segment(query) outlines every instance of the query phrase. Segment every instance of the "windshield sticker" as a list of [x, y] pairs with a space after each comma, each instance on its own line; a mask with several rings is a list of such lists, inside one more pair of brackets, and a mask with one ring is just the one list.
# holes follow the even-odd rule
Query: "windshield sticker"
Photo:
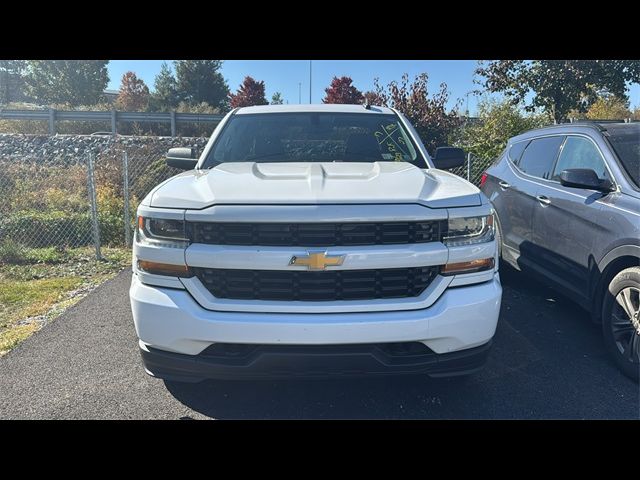
[[387, 125], [380, 125], [380, 130], [375, 131], [374, 135], [379, 144], [382, 151], [387, 153], [382, 153], [383, 158], [388, 159], [392, 159], [396, 161], [411, 160], [411, 155], [409, 154], [406, 141], [401, 130], [395, 122]]

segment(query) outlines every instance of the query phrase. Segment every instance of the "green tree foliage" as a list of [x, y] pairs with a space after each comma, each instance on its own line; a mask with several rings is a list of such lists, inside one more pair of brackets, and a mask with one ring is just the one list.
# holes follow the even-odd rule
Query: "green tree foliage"
[[26, 85], [24, 80], [24, 76], [26, 72], [27, 62], [22, 60], [0, 60], [0, 104], [7, 104], [11, 102], [22, 102], [28, 100], [26, 93]]
[[358, 104], [362, 102], [364, 98], [362, 92], [352, 85], [352, 78], [345, 76], [339, 78], [334, 76], [329, 87], [325, 89], [325, 96], [322, 101], [324, 104]]
[[176, 108], [179, 103], [176, 80], [171, 69], [167, 63], [163, 61], [160, 71], [154, 80], [154, 91], [150, 99], [150, 106], [153, 111], [169, 111]]
[[592, 120], [622, 120], [633, 117], [628, 101], [611, 95], [603, 95], [598, 98], [589, 108], [586, 112], [582, 114], [574, 110], [570, 113], [570, 117], [575, 118], [586, 118]]
[[231, 108], [236, 108], [257, 105], [266, 105], [269, 103], [265, 97], [265, 86], [264, 81], [258, 81], [247, 75], [244, 79], [237, 92], [229, 95], [230, 104]]
[[149, 102], [149, 89], [143, 80], [137, 77], [137, 75], [133, 72], [130, 71], [123, 74], [119, 91], [119, 94], [116, 100], [116, 108], [126, 111], [145, 111]]
[[28, 62], [28, 70], [25, 78], [27, 85], [28, 94], [41, 104], [67, 103], [73, 106], [82, 105], [90, 105], [98, 102], [107, 86], [109, 79], [107, 69], [108, 60], [34, 60]]
[[497, 158], [506, 146], [508, 139], [525, 131], [551, 123], [550, 117], [543, 114], [525, 114], [508, 100], [484, 100], [478, 106], [478, 119], [467, 123], [458, 130], [450, 137], [451, 143], [462, 148], [467, 152], [472, 153], [475, 157], [488, 160]]
[[176, 60], [174, 64], [176, 75], [176, 86], [178, 98], [190, 105], [200, 104], [204, 102], [215, 108], [227, 109], [227, 101], [230, 92], [228, 86], [220, 71], [223, 62], [219, 60]]
[[515, 105], [523, 102], [532, 94], [531, 100], [526, 106], [527, 111], [533, 111], [537, 108], [543, 108], [557, 123], [566, 120], [570, 111], [574, 109], [584, 113], [598, 98], [601, 91], [606, 90], [618, 98], [627, 99], [626, 93], [629, 82], [640, 82], [640, 61], [634, 60], [537, 60], [533, 61], [515, 60], [481, 62], [475, 72], [483, 78], [480, 82], [489, 92], [503, 92]]
[[276, 92], [272, 95], [271, 102], [269, 102], [273, 105], [280, 105], [284, 104], [284, 100], [281, 93], [280, 92]]
[[434, 94], [430, 94], [428, 90], [428, 76], [425, 72], [416, 76], [410, 84], [408, 74], [404, 74], [400, 82], [392, 81], [385, 87], [381, 86], [377, 77], [374, 81], [375, 92], [372, 94], [368, 93], [369, 98], [375, 97], [375, 104], [395, 108], [404, 114], [413, 123], [429, 153], [433, 153], [438, 146], [446, 145], [448, 136], [461, 124], [456, 109], [447, 110], [449, 95], [445, 82], [440, 84], [440, 90]]

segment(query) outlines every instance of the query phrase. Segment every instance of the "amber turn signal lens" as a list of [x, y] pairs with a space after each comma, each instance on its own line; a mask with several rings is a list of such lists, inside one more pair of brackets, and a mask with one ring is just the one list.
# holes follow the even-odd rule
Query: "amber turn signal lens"
[[153, 274], [173, 276], [184, 277], [191, 277], [192, 274], [188, 266], [182, 265], [175, 265], [142, 260], [138, 260], [137, 264], [139, 269], [145, 272]]
[[473, 273], [492, 269], [494, 266], [494, 259], [492, 256], [491, 258], [479, 259], [463, 262], [447, 264], [442, 267], [441, 272], [442, 275], [449, 275], [465, 273]]
[[138, 229], [141, 231], [145, 230], [144, 229], [144, 217], [140, 216], [138, 216]]

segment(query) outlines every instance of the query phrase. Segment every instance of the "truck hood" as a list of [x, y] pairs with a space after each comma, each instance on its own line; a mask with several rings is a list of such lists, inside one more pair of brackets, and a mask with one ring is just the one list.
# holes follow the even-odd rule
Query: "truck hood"
[[435, 169], [424, 170], [405, 162], [343, 163], [268, 163], [238, 162], [221, 164], [210, 170], [192, 170], [173, 177], [155, 188], [146, 199], [151, 207], [170, 208], [198, 209], [217, 204], [334, 204], [419, 203], [432, 208], [475, 206], [482, 205], [481, 193], [476, 187], [459, 177], [447, 172]]

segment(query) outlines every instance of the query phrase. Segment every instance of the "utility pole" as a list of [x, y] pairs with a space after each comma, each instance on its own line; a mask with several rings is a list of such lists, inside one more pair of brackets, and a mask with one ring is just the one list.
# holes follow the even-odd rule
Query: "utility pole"
[[301, 82], [299, 82], [299, 104], [301, 104]]
[[309, 102], [311, 105], [312, 101], [312, 60], [310, 60], [309, 63]]

